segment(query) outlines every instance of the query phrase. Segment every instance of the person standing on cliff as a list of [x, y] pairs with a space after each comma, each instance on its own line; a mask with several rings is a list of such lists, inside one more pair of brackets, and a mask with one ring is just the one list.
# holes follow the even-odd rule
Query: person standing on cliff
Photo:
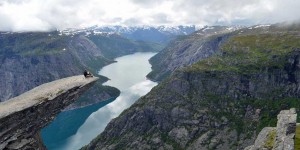
[[93, 76], [89, 71], [85, 70], [84, 69], [84, 74], [85, 78], [93, 77]]

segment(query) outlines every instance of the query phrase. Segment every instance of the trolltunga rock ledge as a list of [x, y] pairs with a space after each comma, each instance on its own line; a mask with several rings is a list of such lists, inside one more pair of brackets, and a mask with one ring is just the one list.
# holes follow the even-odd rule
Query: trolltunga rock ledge
[[98, 79], [97, 77], [90, 78], [86, 78], [82, 75], [65, 78], [41, 85], [33, 89], [7, 101], [0, 103], [0, 150], [5, 149], [45, 149], [39, 134], [40, 129], [44, 127], [50, 123], [55, 117], [59, 113], [66, 107], [73, 102], [82, 94], [92, 86]]

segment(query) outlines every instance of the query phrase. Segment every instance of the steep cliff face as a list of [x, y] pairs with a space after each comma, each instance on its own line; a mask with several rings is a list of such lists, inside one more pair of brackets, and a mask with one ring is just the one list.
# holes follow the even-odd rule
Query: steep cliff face
[[235, 30], [239, 29], [238, 27], [232, 28], [234, 27], [218, 26], [211, 27], [206, 27], [190, 35], [180, 37], [173, 41], [160, 52], [149, 60], [152, 65], [152, 72], [146, 76], [151, 79], [160, 81], [168, 76], [177, 69], [188, 66], [198, 61], [209, 57], [218, 52], [221, 44], [225, 42], [231, 35]]
[[111, 121], [103, 133], [83, 149], [116, 149], [120, 148], [131, 149], [242, 149], [254, 143], [257, 134], [264, 126], [276, 126], [276, 116], [280, 110], [292, 107], [300, 108], [299, 102], [300, 58], [299, 30], [294, 30], [290, 32], [279, 32], [255, 34], [249, 32], [246, 34], [238, 34], [229, 38], [222, 46], [218, 54], [200, 61], [189, 67], [184, 68], [175, 72], [171, 77], [162, 82], [148, 94], [140, 99], [130, 108], [125, 111], [117, 118]]
[[62, 111], [66, 107], [70, 104], [74, 102], [77, 98], [91, 87], [95, 83], [98, 78], [86, 78], [82, 75], [78, 76], [70, 77], [44, 84], [33, 89], [17, 97], [11, 99], [7, 101], [0, 103], [0, 149], [9, 149], [13, 150], [22, 149], [44, 149], [42, 142], [39, 135], [39, 130], [44, 127], [52, 121], [58, 113]]

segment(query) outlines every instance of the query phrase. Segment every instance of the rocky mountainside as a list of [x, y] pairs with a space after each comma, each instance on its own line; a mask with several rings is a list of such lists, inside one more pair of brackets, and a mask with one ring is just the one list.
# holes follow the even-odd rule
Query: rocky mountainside
[[179, 37], [171, 42], [160, 52], [149, 60], [152, 65], [152, 72], [147, 75], [151, 79], [160, 81], [171, 74], [175, 69], [188, 66], [198, 61], [209, 57], [219, 51], [219, 46], [230, 37], [233, 33], [233, 31], [237, 30], [242, 27], [211, 26], [207, 26], [203, 28], [190, 35], [184, 36]]
[[126, 110], [117, 118], [111, 121], [104, 131], [88, 145], [82, 149], [118, 149], [120, 148], [131, 149], [242, 149], [253, 144], [257, 134], [263, 127], [276, 125], [276, 117], [280, 110], [287, 109], [294, 107], [299, 111], [300, 105], [299, 85], [300, 77], [300, 34], [299, 25], [279, 26], [277, 25], [266, 30], [261, 27], [258, 29], [250, 29], [238, 30], [232, 35], [227, 38], [226, 42], [220, 44], [218, 52], [211, 56], [201, 60], [190, 66], [175, 71], [170, 77], [163, 81], [149, 93], [136, 102], [133, 106]]
[[71, 29], [63, 31], [65, 33], [79, 33], [79, 32], [88, 34], [92, 33], [101, 34], [119, 34], [129, 39], [136, 41], [144, 41], [163, 44], [166, 44], [172, 39], [179, 35], [187, 35], [192, 33], [196, 31], [196, 27], [193, 25], [189, 26], [156, 26], [158, 27], [150, 26], [134, 26], [130, 27], [122, 26], [94, 26], [89, 28], [81, 29]]
[[300, 30], [298, 24], [294, 24], [280, 23], [282, 24], [266, 25], [257, 25], [249, 27], [235, 26], [228, 27], [224, 26], [207, 26], [201, 29], [190, 35], [182, 36], [173, 41], [169, 44], [161, 51], [156, 55], [149, 60], [152, 66], [152, 71], [146, 76], [149, 78], [157, 81], [161, 81], [167, 77], [173, 72], [177, 69], [188, 66], [197, 62], [201, 60], [209, 57], [219, 52], [220, 48], [224, 42], [225, 44], [228, 38], [232, 36], [252, 34], [260, 33], [277, 33], [296, 30], [296, 31]]
[[[67, 35], [60, 32], [50, 32], [40, 33], [36, 32], [20, 33], [2, 33], [0, 35], [0, 58], [1, 62], [0, 67], [0, 75], [2, 78], [0, 82], [0, 101], [5, 101], [26, 91], [44, 83], [65, 77], [75, 75], [82, 74], [83, 70], [87, 69], [93, 72], [93, 74], [97, 74], [97, 71], [104, 66], [114, 62], [112, 59], [118, 55], [108, 55], [113, 49], [116, 51], [123, 51], [123, 55], [142, 50], [144, 45], [135, 43], [122, 37], [115, 35], [113, 37], [106, 35], [98, 35], [91, 40], [86, 35], [80, 34], [73, 34]], [[100, 85], [108, 79], [105, 77], [101, 77], [98, 83], [91, 89], [90, 93], [85, 94], [83, 97], [88, 97], [92, 102], [89, 101], [85, 98], [79, 100], [76, 105], [82, 106], [97, 101], [117, 96], [120, 92], [116, 89], [111, 87]], [[118, 50], [114, 44], [121, 40], [122, 38], [123, 42], [118, 44]], [[124, 49], [120, 49], [124, 45], [130, 45], [130, 48]], [[155, 51], [150, 45], [147, 50], [151, 51]], [[97, 42], [93, 42], [93, 40], [97, 40], [97, 38], [102, 39]], [[99, 46], [105, 42], [106, 46]]]
[[39, 130], [49, 124], [56, 116], [60, 112], [71, 103], [75, 101], [79, 96], [92, 86], [93, 86], [98, 79], [97, 77], [90, 78], [86, 78], [82, 75], [57, 80], [49, 83], [44, 84], [33, 89], [19, 96], [7, 101], [0, 104], [0, 149], [19, 150], [37, 149], [41, 150], [45, 148], [41, 139]]

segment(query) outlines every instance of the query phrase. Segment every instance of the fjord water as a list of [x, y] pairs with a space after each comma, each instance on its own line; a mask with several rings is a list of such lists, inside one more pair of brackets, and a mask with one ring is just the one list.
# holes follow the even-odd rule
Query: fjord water
[[116, 117], [125, 109], [131, 106], [137, 99], [146, 94], [157, 84], [145, 78], [146, 76], [151, 70], [151, 66], [148, 61], [156, 53], [134, 53], [136, 54], [127, 55], [116, 59], [117, 62], [109, 65], [100, 70], [99, 74], [103, 75], [111, 79], [104, 84], [118, 88], [121, 92], [120, 96], [115, 99], [111, 99], [97, 104], [78, 109], [60, 113], [53, 122], [42, 130], [42, 136], [44, 143], [49, 150], [76, 150], [87, 144], [99, 134], [102, 132], [111, 119]]

